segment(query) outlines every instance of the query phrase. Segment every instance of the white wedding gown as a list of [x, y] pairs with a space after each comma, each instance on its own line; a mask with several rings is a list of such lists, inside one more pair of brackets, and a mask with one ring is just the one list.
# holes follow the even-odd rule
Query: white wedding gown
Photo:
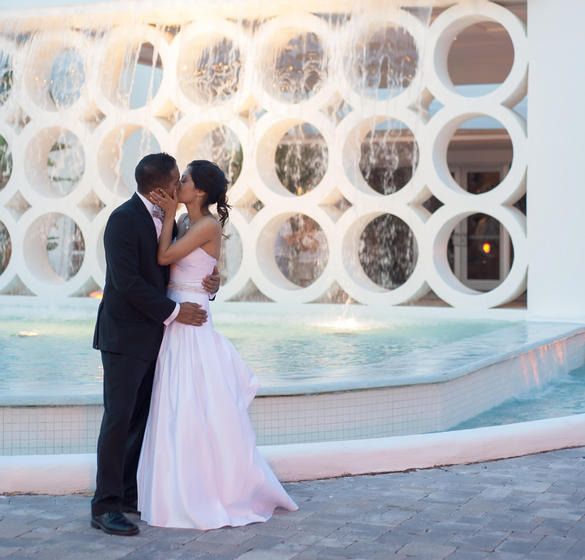
[[277, 506], [294, 512], [298, 507], [285, 491], [255, 446], [255, 435], [246, 410], [254, 397], [259, 386], [257, 379], [242, 359], [232, 343], [214, 329], [209, 309], [209, 301], [200, 281], [213, 270], [217, 260], [199, 248], [172, 266], [168, 297], [179, 302], [189, 301], [199, 303], [208, 313], [207, 323], [199, 327], [185, 325], [175, 321], [166, 328], [156, 367], [149, 415], [138, 468], [138, 508], [144, 521], [151, 525], [165, 527], [208, 529], [267, 521]]

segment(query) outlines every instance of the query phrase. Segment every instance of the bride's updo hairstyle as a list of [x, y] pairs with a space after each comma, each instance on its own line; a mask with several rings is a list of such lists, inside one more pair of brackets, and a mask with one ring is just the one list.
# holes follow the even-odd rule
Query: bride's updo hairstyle
[[227, 201], [227, 189], [228, 181], [224, 173], [215, 163], [205, 160], [194, 160], [187, 166], [194, 184], [196, 188], [205, 192], [207, 196], [205, 204], [208, 205], [216, 204], [217, 212], [222, 228], [228, 220], [230, 206]]

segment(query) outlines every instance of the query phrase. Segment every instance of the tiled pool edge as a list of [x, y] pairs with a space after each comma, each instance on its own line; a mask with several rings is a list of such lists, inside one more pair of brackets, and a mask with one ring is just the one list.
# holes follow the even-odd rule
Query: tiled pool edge
[[[270, 446], [263, 446], [259, 449], [271, 465], [280, 480], [284, 482], [352, 475], [392, 472], [489, 461], [585, 445], [585, 414], [461, 431], [383, 438]], [[0, 456], [0, 494], [21, 493], [60, 495], [93, 491], [95, 478], [95, 454], [72, 454], [68, 455], [18, 456]]]
[[[551, 342], [548, 338], [542, 345], [530, 345], [530, 349], [509, 355], [506, 359], [480, 367], [471, 373], [440, 378], [429, 383], [299, 395], [267, 395], [256, 397], [250, 409], [250, 416], [257, 432], [259, 445], [279, 445], [386, 437], [444, 431], [510, 398], [546, 383], [585, 363], [585, 329], [572, 329], [565, 336]], [[0, 455], [93, 453], [102, 414], [101, 404], [64, 406], [0, 406], [0, 422], [2, 426]]]

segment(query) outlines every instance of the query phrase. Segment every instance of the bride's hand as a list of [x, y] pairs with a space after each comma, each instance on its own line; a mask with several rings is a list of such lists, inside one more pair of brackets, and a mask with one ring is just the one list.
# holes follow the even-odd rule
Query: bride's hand
[[166, 192], [161, 189], [158, 189], [151, 192], [147, 197], [151, 202], [159, 207], [165, 212], [165, 216], [170, 216], [174, 217], [176, 213], [178, 204], [177, 195], [175, 191], [172, 196]]

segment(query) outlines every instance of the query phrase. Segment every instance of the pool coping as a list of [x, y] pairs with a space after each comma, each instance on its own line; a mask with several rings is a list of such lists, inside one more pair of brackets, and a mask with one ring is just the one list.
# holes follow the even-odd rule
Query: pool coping
[[[490, 461], [585, 445], [585, 414], [504, 425], [447, 432], [370, 439], [262, 446], [258, 448], [281, 481], [286, 482], [402, 471]], [[60, 495], [93, 491], [95, 487], [96, 454], [0, 456], [0, 494], [15, 493]]]
[[[382, 376], [368, 378], [336, 380], [323, 383], [309, 383], [300, 381], [292, 384], [261, 387], [256, 398], [278, 397], [359, 391], [365, 390], [445, 383], [553, 343], [585, 333], [585, 325], [581, 324], [537, 321], [525, 321], [517, 325], [510, 326], [506, 329], [515, 330], [532, 326], [551, 329], [551, 334], [537, 337], [503, 352], [489, 354], [489, 347], [486, 356], [472, 358], [462, 365], [445, 369], [446, 365], [439, 367], [437, 372], [431, 374]], [[103, 398], [101, 393], [68, 395], [27, 395], [17, 394], [0, 396], [0, 407], [25, 407], [43, 406], [47, 407], [103, 405]], [[417, 353], [411, 353], [363, 366], [351, 366], [344, 370], [349, 372], [359, 370], [363, 376], [364, 369], [371, 370], [374, 375], [382, 368], [391, 369], [412, 363], [413, 357], [417, 358]], [[488, 342], [493, 338], [500, 337], [505, 327], [472, 338], [476, 345]], [[440, 351], [447, 353], [465, 345], [470, 339], [461, 339], [441, 347]], [[420, 359], [425, 360], [425, 355], [418, 355]]]

